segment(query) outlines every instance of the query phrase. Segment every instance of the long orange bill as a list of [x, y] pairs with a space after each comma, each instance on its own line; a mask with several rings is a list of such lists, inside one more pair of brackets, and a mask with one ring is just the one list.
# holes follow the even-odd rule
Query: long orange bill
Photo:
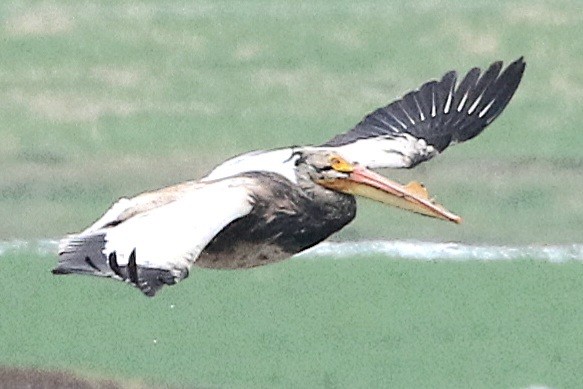
[[462, 219], [431, 199], [427, 191], [423, 185], [417, 182], [412, 182], [406, 185], [402, 185], [361, 166], [356, 165], [349, 177], [342, 183], [336, 182], [330, 186], [347, 193], [363, 196], [383, 203], [391, 205], [417, 213], [457, 223], [461, 223]]

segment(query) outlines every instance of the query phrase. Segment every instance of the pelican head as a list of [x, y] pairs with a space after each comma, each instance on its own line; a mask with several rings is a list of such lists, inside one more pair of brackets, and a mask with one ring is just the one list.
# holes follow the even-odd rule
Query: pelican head
[[430, 198], [428, 193], [424, 186], [417, 182], [412, 182], [406, 185], [402, 185], [387, 178], [357, 163], [349, 161], [334, 150], [322, 149], [317, 149], [302, 152], [296, 162], [296, 166], [299, 175], [308, 177], [313, 182], [327, 189], [347, 194], [361, 196], [417, 213], [457, 223], [461, 223], [461, 218], [450, 212]]
[[300, 176], [307, 177], [312, 181], [316, 183], [321, 184], [349, 178], [354, 169], [355, 164], [351, 163], [336, 152], [329, 150], [313, 149], [315, 150], [303, 150], [295, 153], [298, 157], [295, 163], [297, 171]]

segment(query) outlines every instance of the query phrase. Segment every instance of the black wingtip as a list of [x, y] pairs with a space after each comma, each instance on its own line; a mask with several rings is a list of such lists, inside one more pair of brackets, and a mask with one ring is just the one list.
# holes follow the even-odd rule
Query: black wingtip
[[108, 272], [106, 261], [106, 257], [103, 253], [103, 248], [105, 244], [104, 234], [91, 234], [89, 235], [73, 235], [66, 238], [60, 242], [59, 257], [59, 263], [52, 273], [56, 275], [77, 273], [94, 275], [99, 276], [106, 276]]
[[108, 259], [109, 265], [113, 272], [119, 277], [123, 279], [124, 278], [121, 272], [120, 267], [117, 260], [117, 253], [114, 251], [109, 254]]
[[[424, 84], [418, 89], [404, 95], [404, 97], [376, 110], [367, 116], [351, 130], [343, 134], [338, 135], [322, 145], [329, 147], [341, 146], [355, 142], [361, 139], [380, 137], [394, 138], [406, 133], [418, 139], [422, 139], [440, 153], [453, 143], [461, 143], [478, 135], [494, 120], [502, 113], [519, 86], [526, 66], [523, 55], [505, 67], [502, 61], [494, 61], [483, 71], [479, 68], [473, 68], [466, 73], [459, 83], [456, 71], [447, 71], [439, 81], [430, 81]], [[429, 159], [425, 157], [417, 160], [415, 164]], [[429, 158], [435, 154], [428, 154]]]
[[512, 67], [516, 66], [518, 70], [517, 72], [519, 75], [519, 82], [527, 66], [527, 63], [524, 56], [521, 56], [516, 60], [509, 65], [508, 67]]
[[[160, 288], [165, 285], [172, 285], [176, 283], [176, 277], [168, 270], [158, 269], [143, 267], [137, 264], [136, 248], [129, 255], [127, 266], [120, 266], [117, 259], [117, 254], [115, 251], [109, 254], [108, 259], [109, 266], [116, 275], [123, 280], [130, 283], [139, 289], [146, 297], [154, 297]], [[188, 270], [185, 274], [181, 275], [180, 279], [184, 278], [188, 276]]]
[[85, 256], [85, 262], [92, 268], [97, 272], [99, 272], [102, 270], [97, 266], [96, 266], [94, 262], [93, 262], [89, 256]]
[[128, 277], [131, 282], [136, 285], [139, 285], [139, 281], [137, 265], [136, 260], [136, 250], [134, 249], [131, 253], [129, 257], [128, 264]]
[[520, 57], [509, 64], [506, 68], [505, 72], [508, 71], [515, 73], [520, 77], [521, 77], [525, 70], [527, 64], [525, 60], [524, 56], [520, 56]]
[[61, 275], [70, 274], [73, 272], [71, 271], [61, 267], [57, 267], [53, 269], [52, 268], [51, 273], [54, 275]]

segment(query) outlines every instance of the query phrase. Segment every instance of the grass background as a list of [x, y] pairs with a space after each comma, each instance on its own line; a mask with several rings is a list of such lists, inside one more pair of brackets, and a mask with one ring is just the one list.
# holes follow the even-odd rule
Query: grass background
[[583, 25], [576, 1], [468, 1], [461, 7], [445, 1], [377, 2], [289, 2], [275, 1], [221, 2], [139, 1], [131, 2], [6, 2], [0, 6], [0, 167], [0, 239], [55, 237], [84, 228], [117, 198], [199, 176], [232, 155], [255, 149], [322, 142], [357, 123], [365, 114], [452, 68], [461, 72], [502, 59], [508, 62], [524, 54], [529, 64], [522, 85], [507, 110], [480, 138], [446, 151], [444, 155], [411, 171], [386, 173], [403, 181], [421, 179], [440, 202], [465, 218], [463, 227], [421, 218], [371, 203], [360, 208], [361, 217], [339, 236], [343, 238], [380, 237], [508, 243], [561, 243], [579, 241], [583, 216], [580, 194], [583, 189], [580, 122], [583, 85], [583, 41], [575, 38]]
[[492, 263], [410, 262], [370, 256], [347, 259], [298, 259], [248, 271], [234, 272], [196, 269], [186, 281], [159, 294], [155, 299], [147, 299], [123, 283], [87, 277], [54, 278], [49, 272], [53, 258], [14, 253], [1, 258], [4, 269], [15, 269], [28, 276], [21, 283], [13, 280], [21, 277], [8, 271], [0, 271], [0, 285], [9, 285], [0, 301], [1, 321], [0, 363], [72, 370], [85, 374], [145, 382], [157, 388], [162, 383], [178, 387], [370, 387], [525, 388], [539, 383], [554, 388], [579, 388], [583, 374], [581, 319], [581, 302], [583, 269], [579, 263], [554, 264], [532, 261]]
[[[583, 17], [578, 1], [466, 1], [463, 5], [441, 0], [304, 2], [268, 0], [239, 2], [183, 1], [7, 1], [0, 8], [0, 241], [54, 237], [80, 230], [94, 220], [117, 198], [199, 176], [232, 155], [255, 149], [321, 142], [354, 125], [363, 115], [452, 68], [461, 72], [502, 59], [508, 62], [524, 54], [528, 65], [522, 85], [505, 113], [482, 135], [413, 170], [383, 172], [399, 181], [422, 180], [442, 204], [464, 217], [465, 223], [457, 226], [362, 202], [357, 220], [338, 235], [338, 239], [382, 238], [508, 244], [580, 242], [583, 219], [582, 119], [583, 81]], [[2, 363], [71, 369], [94, 374], [190, 386], [264, 386], [523, 387], [539, 383], [560, 387], [576, 387], [582, 381], [579, 324], [580, 268], [577, 264], [513, 263], [409, 263], [383, 258], [299, 260], [241, 273], [195, 271], [187, 281], [150, 301], [120, 283], [84, 278], [53, 278], [48, 272], [55, 258], [20, 251], [0, 256], [0, 359]]]

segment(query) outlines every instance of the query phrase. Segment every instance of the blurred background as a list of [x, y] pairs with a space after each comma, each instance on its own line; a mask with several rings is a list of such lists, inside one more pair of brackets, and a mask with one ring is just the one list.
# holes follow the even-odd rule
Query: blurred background
[[288, 2], [275, 0], [242, 2], [118, 1], [91, 2], [9, 1], [0, 6], [0, 240], [59, 237], [86, 227], [118, 198], [188, 179], [196, 179], [226, 158], [251, 150], [303, 144], [316, 144], [352, 127], [367, 113], [453, 68], [463, 74], [473, 66], [486, 67], [495, 60], [511, 61], [524, 55], [528, 64], [523, 82], [509, 107], [484, 134], [415, 169], [382, 172], [399, 181], [421, 180], [441, 203], [464, 218], [465, 224], [457, 226], [362, 201], [357, 220], [335, 239], [385, 238], [484, 243], [565, 243], [579, 241], [583, 222], [583, 159], [582, 154], [583, 41], [578, 39], [583, 23], [575, 1], [468, 1], [461, 5], [439, 0], [391, 1]]
[[[581, 243], [583, 176], [583, 16], [580, 0], [468, 0], [461, 2], [438, 0], [243, 1], [12, 1], [0, 3], [0, 365], [64, 370], [88, 377], [120, 378], [122, 387], [318, 387], [577, 388], [583, 381], [581, 306], [583, 268], [580, 262], [530, 259], [499, 261], [496, 255], [481, 261], [417, 261], [383, 254], [305, 257], [243, 272], [218, 272], [195, 268], [188, 279], [149, 300], [124, 283], [88, 277], [54, 277], [49, 272], [56, 262], [55, 250], [17, 243], [57, 238], [84, 228], [100, 216], [116, 199], [200, 176], [225, 159], [248, 150], [320, 143], [353, 126], [366, 114], [454, 68], [462, 74], [475, 66], [484, 68], [497, 59], [509, 62], [524, 55], [528, 64], [521, 86], [505, 111], [483, 134], [412, 170], [381, 172], [399, 181], [421, 180], [440, 203], [465, 219], [459, 226], [362, 201], [357, 219], [334, 240], [399, 239], [513, 246]], [[0, 386], [26, 376], [63, 386], [68, 374], [45, 377], [0, 366]], [[102, 380], [98, 387], [116, 387]]]

